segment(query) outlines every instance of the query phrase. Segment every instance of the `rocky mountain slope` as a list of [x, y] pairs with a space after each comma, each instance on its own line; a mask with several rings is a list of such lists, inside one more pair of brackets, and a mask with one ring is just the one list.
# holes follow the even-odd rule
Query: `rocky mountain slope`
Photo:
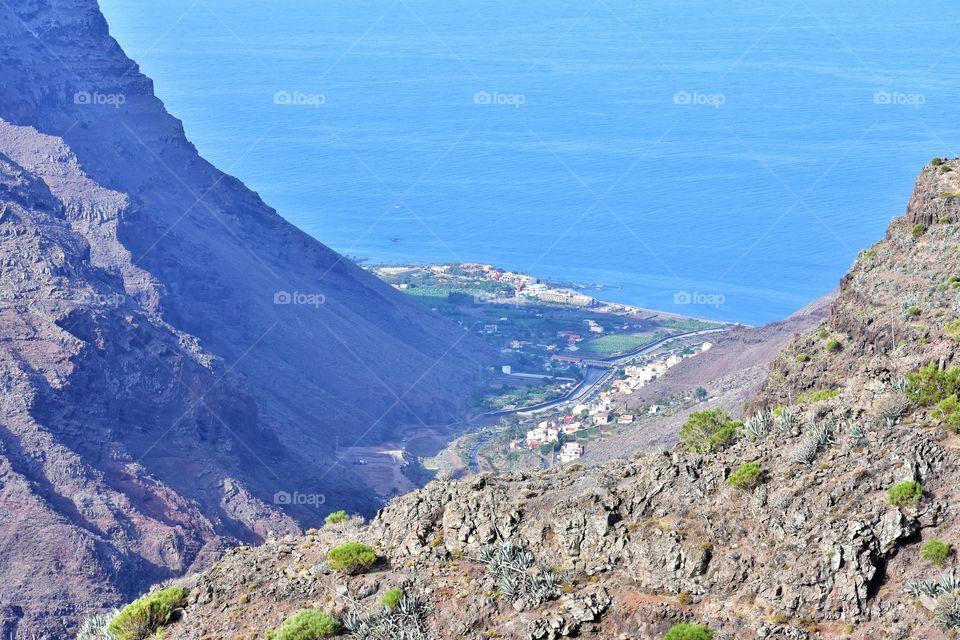
[[[623, 640], [660, 639], [675, 622], [686, 621], [710, 625], [718, 638], [877, 638], [937, 640], [954, 636], [948, 624], [960, 624], [960, 584], [952, 579], [957, 555], [921, 558], [921, 546], [935, 540], [957, 547], [960, 458], [957, 431], [960, 409], [952, 413], [960, 378], [935, 371], [960, 364], [960, 202], [952, 194], [960, 190], [960, 160], [924, 169], [906, 215], [892, 223], [886, 238], [862, 255], [843, 283], [829, 316], [819, 329], [792, 340], [776, 360], [764, 389], [754, 401], [755, 414], [732, 441], [701, 454], [678, 447], [588, 469], [577, 465], [559, 470], [438, 482], [393, 501], [367, 526], [350, 523], [328, 526], [302, 537], [278, 535], [262, 546], [236, 548], [212, 569], [182, 581], [190, 595], [179, 619], [164, 630], [167, 638], [263, 637], [299, 609], [323, 610], [348, 622], [356, 637], [557, 639], [570, 636]], [[349, 539], [366, 543], [378, 552], [379, 563], [357, 575], [345, 575], [330, 564], [329, 550]], [[393, 635], [366, 634], [355, 616], [367, 613], [390, 622]], [[401, 588], [409, 598], [400, 614], [380, 602], [389, 588]], [[912, 373], [933, 361], [927, 377]], [[740, 466], [756, 461], [753, 475]]]
[[0, 629], [5, 637], [64, 637], [87, 611], [127, 600], [154, 582], [206, 565], [224, 546], [261, 541], [268, 530], [292, 532], [320, 523], [329, 503], [372, 513], [380, 503], [352, 471], [338, 463], [336, 447], [377, 442], [410, 425], [447, 424], [457, 417], [457, 399], [468, 396], [490, 354], [476, 341], [293, 227], [243, 185], [202, 160], [153, 92], [151, 83], [111, 38], [95, 0], [25, 0], [0, 4], [0, 450]]

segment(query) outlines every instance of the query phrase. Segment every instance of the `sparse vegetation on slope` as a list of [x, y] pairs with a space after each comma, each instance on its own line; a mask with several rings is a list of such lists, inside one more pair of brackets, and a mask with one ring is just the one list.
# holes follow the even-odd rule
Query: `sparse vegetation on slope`
[[146, 595], [123, 608], [112, 620], [108, 627], [109, 633], [117, 640], [142, 640], [159, 631], [166, 625], [172, 621], [175, 611], [183, 607], [186, 603], [187, 593], [184, 589], [177, 587], [170, 587], [165, 589]]

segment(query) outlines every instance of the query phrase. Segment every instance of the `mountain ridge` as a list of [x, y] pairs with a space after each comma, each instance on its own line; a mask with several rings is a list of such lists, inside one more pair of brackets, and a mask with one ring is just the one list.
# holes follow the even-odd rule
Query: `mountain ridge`
[[0, 7], [0, 316], [4, 330], [0, 345], [0, 500], [6, 514], [0, 525], [0, 615], [4, 636], [65, 637], [87, 611], [127, 600], [150, 584], [208, 565], [226, 547], [263, 540], [270, 531], [293, 533], [321, 522], [329, 502], [372, 514], [382, 502], [353, 469], [339, 463], [338, 446], [376, 443], [411, 426], [445, 427], [460, 417], [456, 398], [468, 396], [493, 358], [486, 346], [290, 225], [241, 183], [204, 161], [153, 93], [152, 84], [112, 39], [95, 0], [30, 0]]

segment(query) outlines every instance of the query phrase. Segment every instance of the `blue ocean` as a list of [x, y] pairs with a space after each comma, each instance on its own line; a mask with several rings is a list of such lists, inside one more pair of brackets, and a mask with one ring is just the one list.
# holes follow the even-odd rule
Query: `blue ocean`
[[957, 155], [960, 94], [960, 12], [947, 1], [840, 3], [824, 0], [747, 1], [487, 0], [467, 3], [432, 0], [166, 0], [161, 3], [100, 0], [113, 34], [156, 84], [156, 90], [204, 156], [254, 189], [286, 218], [339, 252], [378, 263], [483, 261], [599, 292], [603, 298], [697, 316], [756, 324], [781, 318], [834, 288], [861, 250], [880, 238], [891, 218], [902, 213], [919, 169], [934, 156]]

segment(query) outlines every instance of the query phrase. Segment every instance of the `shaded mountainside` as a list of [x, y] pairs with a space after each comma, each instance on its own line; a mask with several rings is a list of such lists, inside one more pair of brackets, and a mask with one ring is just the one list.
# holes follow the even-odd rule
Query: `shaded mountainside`
[[[681, 446], [666, 452], [651, 452], [588, 469], [579, 465], [548, 471], [438, 482], [391, 502], [369, 525], [343, 524], [234, 550], [212, 569], [182, 581], [191, 593], [181, 619], [164, 630], [167, 638], [231, 638], [240, 634], [262, 637], [298, 609], [321, 609], [356, 625], [356, 614], [384, 612], [379, 599], [394, 586], [430, 605], [430, 613], [404, 622], [411, 638], [511, 638], [538, 640], [572, 637], [658, 640], [680, 620], [711, 625], [718, 638], [881, 638], [938, 640], [953, 637], [944, 620], [960, 621], [960, 584], [950, 580], [957, 554], [949, 554], [940, 566], [920, 556], [921, 546], [936, 539], [957, 547], [960, 458], [958, 433], [946, 428], [945, 417], [916, 397], [917, 384], [903, 376], [932, 361], [945, 367], [960, 364], [960, 324], [944, 329], [960, 317], [960, 264], [960, 202], [941, 194], [959, 191], [960, 161], [950, 161], [951, 170], [924, 169], [906, 216], [893, 222], [885, 239], [859, 257], [820, 328], [792, 339], [773, 364], [767, 383], [753, 403], [758, 409], [735, 440], [708, 453], [693, 453]], [[364, 541], [376, 550], [381, 561], [363, 574], [348, 576], [333, 569], [326, 553], [347, 540]], [[504, 565], [503, 556], [525, 571], [525, 579]], [[891, 497], [888, 490], [904, 481], [905, 493]], [[740, 465], [758, 462], [752, 477]]]
[[64, 637], [87, 612], [128, 600], [152, 583], [209, 564], [225, 546], [262, 541], [268, 531], [293, 533], [317, 524], [326, 510], [321, 500], [371, 514], [379, 505], [376, 497], [350, 469], [337, 463], [336, 445], [374, 444], [413, 425], [446, 425], [458, 418], [458, 399], [469, 396], [491, 355], [470, 335], [397, 292], [290, 225], [239, 182], [204, 162], [152, 91], [152, 84], [111, 38], [95, 0], [28, 0], [0, 5], [0, 503], [0, 629], [5, 637]]

